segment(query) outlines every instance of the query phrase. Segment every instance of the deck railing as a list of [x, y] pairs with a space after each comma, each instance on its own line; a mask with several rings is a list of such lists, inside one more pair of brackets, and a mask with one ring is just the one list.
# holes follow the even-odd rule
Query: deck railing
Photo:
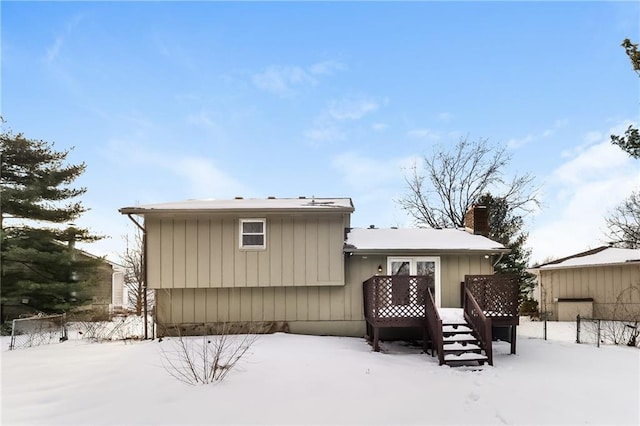
[[465, 287], [464, 292], [464, 316], [466, 321], [470, 324], [479, 340], [479, 342], [487, 357], [487, 361], [489, 365], [493, 365], [492, 358], [492, 323], [491, 318], [487, 317], [469, 289], [470, 288]]
[[375, 322], [382, 326], [404, 326], [408, 319], [415, 323], [421, 323], [425, 316], [425, 300], [427, 288], [434, 288], [433, 278], [425, 276], [386, 276], [378, 275], [372, 277], [363, 283], [364, 308], [367, 321]]
[[508, 339], [511, 344], [510, 353], [516, 354], [516, 327], [519, 323], [519, 308], [518, 304], [519, 286], [519, 280], [517, 276], [506, 274], [496, 274], [492, 275], [469, 275], [465, 276], [465, 280], [462, 284], [463, 307], [467, 316], [467, 290], [478, 305], [472, 309], [476, 309], [491, 320], [491, 326], [496, 327], [508, 327], [510, 331]]
[[466, 275], [463, 285], [463, 296], [465, 288], [469, 290], [478, 304], [481, 310], [489, 317], [518, 317], [518, 307], [519, 282], [518, 277], [507, 274], [495, 274], [493, 275]]
[[442, 330], [442, 321], [439, 315], [435, 302], [433, 294], [431, 289], [427, 289], [427, 293], [425, 309], [427, 325], [430, 339], [431, 351], [431, 355], [434, 356], [437, 352], [440, 365], [444, 364], [443, 337]]
[[425, 348], [427, 337], [427, 325], [425, 319], [425, 300], [428, 288], [434, 288], [434, 282], [432, 277], [422, 276], [383, 276], [379, 275], [371, 278], [363, 283], [364, 312], [366, 322], [367, 334], [372, 341], [375, 352], [379, 350], [379, 333], [381, 327], [411, 327], [420, 328], [423, 332]]

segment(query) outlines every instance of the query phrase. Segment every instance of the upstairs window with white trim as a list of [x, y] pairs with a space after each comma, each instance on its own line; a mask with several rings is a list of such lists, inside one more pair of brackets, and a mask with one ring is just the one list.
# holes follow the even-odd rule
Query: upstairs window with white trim
[[266, 249], [266, 219], [240, 219], [240, 249]]

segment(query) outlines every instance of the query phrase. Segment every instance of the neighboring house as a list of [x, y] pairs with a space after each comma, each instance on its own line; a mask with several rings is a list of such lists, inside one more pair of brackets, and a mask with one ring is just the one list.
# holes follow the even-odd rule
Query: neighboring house
[[604, 246], [540, 265], [529, 270], [537, 276], [537, 284], [536, 292], [540, 310], [550, 313], [548, 318], [563, 321], [575, 321], [577, 315], [596, 318], [625, 320], [633, 318], [640, 319], [640, 249], [626, 249]]
[[[160, 334], [171, 334], [172, 327], [179, 326], [182, 333], [198, 333], [205, 324], [226, 322], [252, 324], [265, 330], [324, 335], [365, 336], [363, 283], [374, 276], [393, 275], [428, 276], [435, 293], [436, 304], [440, 307], [461, 307], [461, 283], [467, 275], [493, 274], [492, 258], [509, 251], [504, 246], [477, 233], [487, 233], [487, 209], [477, 209], [469, 215], [469, 229], [351, 229], [351, 213], [355, 210], [350, 198], [310, 198], [278, 199], [270, 197], [266, 199], [199, 200], [121, 208], [122, 214], [143, 216], [146, 235], [147, 281], [149, 289], [156, 289], [157, 321]], [[416, 303], [415, 288], [408, 290], [408, 303]]]
[[81, 300], [85, 300], [88, 302], [74, 309], [77, 313], [90, 312], [97, 315], [103, 315], [124, 309], [127, 303], [126, 295], [126, 290], [124, 283], [125, 267], [80, 249], [74, 248], [76, 256], [97, 260], [99, 261], [95, 271], [91, 277], [78, 276], [78, 280], [83, 280], [88, 279], [92, 284], [85, 287], [81, 291], [77, 296]]
[[[112, 312], [121, 310], [126, 307], [127, 297], [124, 281], [125, 270], [122, 266], [72, 246], [76, 257], [87, 259], [97, 260], [98, 264], [90, 276], [82, 273], [74, 273], [76, 280], [89, 283], [73, 297], [85, 302], [74, 308], [73, 313], [75, 317], [87, 317], [104, 316]], [[31, 306], [28, 298], [10, 300], [2, 304], [2, 322], [15, 318], [37, 314], [38, 310]]]

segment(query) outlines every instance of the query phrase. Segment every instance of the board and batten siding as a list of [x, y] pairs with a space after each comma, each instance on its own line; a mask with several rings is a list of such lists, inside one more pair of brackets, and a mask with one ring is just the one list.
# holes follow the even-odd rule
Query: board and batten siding
[[[350, 218], [344, 214], [307, 214], [301, 215], [254, 214], [250, 215], [221, 215], [173, 217], [146, 215], [148, 276], [148, 287], [156, 290], [158, 323], [162, 326], [232, 322], [286, 323], [287, 329], [297, 333], [363, 336], [365, 331], [363, 305], [362, 283], [377, 273], [378, 265], [386, 266], [387, 255], [344, 256], [344, 230]], [[442, 307], [460, 307], [460, 283], [466, 274], [492, 274], [491, 262], [480, 254], [441, 255]], [[244, 250], [239, 248], [239, 219], [266, 218], [266, 250]]]
[[291, 286], [212, 288], [158, 289], [156, 293], [158, 310], [157, 315], [158, 323], [167, 326], [181, 324], [236, 322], [244, 323], [248, 322], [287, 323], [286, 329], [294, 333], [360, 336], [364, 334], [364, 323], [361, 285], [342, 285], [338, 286]]
[[[386, 256], [380, 255], [359, 256], [353, 255], [344, 260], [346, 286], [299, 286], [212, 288], [157, 289], [158, 322], [165, 325], [176, 324], [234, 322], [287, 322], [289, 331], [310, 334], [328, 334], [362, 336], [365, 332], [364, 321], [362, 283], [377, 273], [378, 264], [386, 268]], [[442, 307], [460, 307], [460, 284], [466, 274], [492, 274], [492, 267], [489, 260], [477, 255], [441, 255]]]
[[[640, 287], [640, 264], [636, 264], [608, 266], [599, 266], [559, 269], [541, 270], [539, 281], [541, 285], [540, 291], [544, 300], [541, 304], [541, 309], [545, 309], [542, 303], [546, 302], [546, 309], [553, 313], [552, 318], [557, 319], [558, 307], [557, 299], [570, 299], [593, 298], [593, 316], [597, 318], [611, 318], [614, 313], [618, 297], [624, 290], [634, 286]], [[619, 302], [625, 304], [624, 309], [640, 314], [640, 291], [627, 291]]]
[[[343, 246], [346, 218], [341, 214], [328, 215], [281, 216], [275, 215], [253, 215], [249, 216], [164, 218], [147, 215], [145, 226], [147, 230], [148, 287], [154, 289], [185, 288], [193, 289], [259, 287], [344, 286]], [[239, 218], [266, 218], [266, 250], [239, 249]]]
[[450, 254], [441, 256], [441, 307], [450, 308], [461, 308], [461, 284], [464, 280], [466, 275], [487, 275], [495, 273], [491, 262], [491, 258], [487, 258], [483, 255], [467, 254]]

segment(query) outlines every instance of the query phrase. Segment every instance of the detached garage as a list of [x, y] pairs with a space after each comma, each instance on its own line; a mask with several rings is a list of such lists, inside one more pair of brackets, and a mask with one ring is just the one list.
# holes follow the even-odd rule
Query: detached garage
[[576, 315], [595, 318], [625, 320], [640, 318], [640, 249], [626, 249], [603, 246], [598, 248], [544, 264], [529, 270], [536, 275], [538, 284], [536, 289], [541, 311], [547, 310], [550, 319], [565, 321], [575, 320]]

